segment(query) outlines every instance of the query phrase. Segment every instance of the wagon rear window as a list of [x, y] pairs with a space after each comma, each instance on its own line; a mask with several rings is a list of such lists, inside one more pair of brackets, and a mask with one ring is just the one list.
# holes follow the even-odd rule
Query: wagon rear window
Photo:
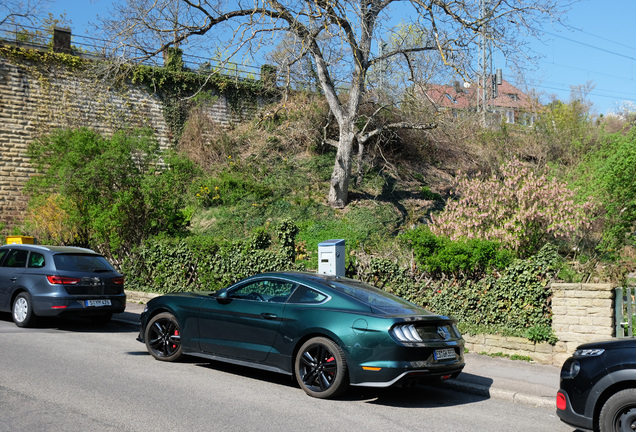
[[56, 254], [53, 259], [58, 270], [94, 272], [101, 272], [114, 271], [113, 267], [108, 262], [105, 258], [99, 255], [81, 254]]

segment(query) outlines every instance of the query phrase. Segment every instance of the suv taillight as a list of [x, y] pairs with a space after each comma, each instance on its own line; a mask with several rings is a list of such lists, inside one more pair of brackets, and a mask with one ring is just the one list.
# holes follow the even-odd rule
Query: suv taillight
[[64, 284], [73, 285], [78, 283], [82, 280], [79, 278], [66, 277], [53, 275], [48, 275], [47, 278], [50, 284]]

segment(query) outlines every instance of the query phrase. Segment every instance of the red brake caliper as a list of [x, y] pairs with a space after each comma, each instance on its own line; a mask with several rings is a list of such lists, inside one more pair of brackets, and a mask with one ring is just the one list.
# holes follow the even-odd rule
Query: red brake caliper
[[[179, 336], [179, 330], [175, 330], [174, 335], [175, 336]], [[174, 349], [176, 348], [176, 344], [173, 344], [172, 347]]]
[[[333, 356], [329, 358], [326, 361], [326, 363], [330, 363], [336, 360], [335, 359]], [[335, 373], [331, 372], [331, 376], [332, 375]]]

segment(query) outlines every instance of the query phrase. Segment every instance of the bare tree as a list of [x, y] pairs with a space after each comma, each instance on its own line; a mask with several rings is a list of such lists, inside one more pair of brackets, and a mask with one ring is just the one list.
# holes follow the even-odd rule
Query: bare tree
[[26, 21], [31, 23], [36, 19], [37, 15], [41, 12], [44, 5], [48, 4], [48, 0], [3, 0], [0, 4], [0, 25], [7, 23], [22, 23]]
[[[475, 48], [483, 34], [508, 57], [524, 57], [522, 42], [527, 36], [536, 36], [542, 22], [557, 21], [569, 2], [558, 0], [264, 0], [239, 1], [205, 0], [122, 0], [113, 19], [106, 22], [112, 36], [120, 38], [122, 44], [141, 50], [146, 57], [157, 56], [167, 48], [204, 35], [208, 40], [233, 49], [229, 54], [240, 51], [249, 52], [271, 46], [284, 35], [291, 35], [299, 47], [297, 54], [310, 56], [323, 94], [339, 127], [336, 156], [328, 199], [333, 207], [344, 207], [347, 202], [354, 144], [362, 144], [378, 133], [377, 129], [369, 130], [370, 123], [358, 125], [358, 116], [366, 89], [368, 72], [382, 62], [398, 58], [408, 61], [415, 54], [429, 52], [438, 55], [445, 65], [466, 76], [472, 75], [471, 58], [476, 56]], [[408, 38], [408, 44], [393, 44], [389, 50], [380, 52], [373, 47], [391, 33], [391, 18], [402, 15], [404, 21], [425, 30], [418, 44], [413, 44], [414, 38]], [[427, 128], [431, 125], [399, 122], [382, 128]]]

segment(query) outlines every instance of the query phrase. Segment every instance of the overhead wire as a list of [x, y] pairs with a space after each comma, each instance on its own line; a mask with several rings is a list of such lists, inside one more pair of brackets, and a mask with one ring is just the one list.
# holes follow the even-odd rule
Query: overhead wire
[[[622, 53], [564, 36], [546, 31], [543, 32], [546, 34], [573, 43], [603, 52], [632, 61], [636, 61], [636, 57]], [[589, 94], [593, 96], [614, 99], [618, 99], [632, 102], [636, 102], [636, 93], [627, 93], [622, 91], [620, 94], [606, 89], [594, 89]], [[607, 73], [594, 71], [587, 69], [574, 66], [561, 64], [553, 62], [551, 64], [561, 67], [586, 72], [589, 74], [602, 75], [612, 78], [635, 82], [634, 78], [630, 78]], [[577, 29], [581, 33], [621, 46], [636, 50], [634, 47], [597, 35]], [[570, 86], [562, 83], [550, 83], [561, 87], [554, 87], [542, 85], [536, 86], [545, 89], [561, 91], [570, 89]]]

